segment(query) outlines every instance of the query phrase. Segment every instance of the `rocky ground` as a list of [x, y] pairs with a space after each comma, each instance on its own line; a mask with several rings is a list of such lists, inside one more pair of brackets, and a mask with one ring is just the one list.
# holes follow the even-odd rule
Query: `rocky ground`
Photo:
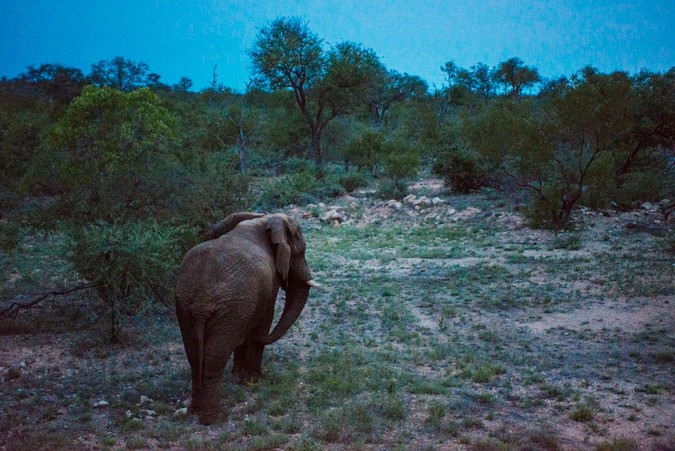
[[[240, 386], [227, 374], [221, 395], [229, 416], [224, 423], [206, 428], [183, 414], [189, 393], [189, 372], [172, 312], [168, 308], [127, 320], [124, 343], [110, 346], [98, 315], [105, 311], [86, 291], [53, 301], [0, 326], [0, 449], [596, 449], [673, 449], [675, 445], [675, 307], [675, 260], [672, 225], [667, 215], [669, 202], [638, 205], [632, 212], [578, 210], [571, 230], [559, 232], [532, 229], [508, 201], [496, 195], [452, 196], [445, 190], [440, 180], [430, 179], [416, 183], [402, 202], [376, 200], [368, 190], [327, 203], [284, 209], [299, 219], [308, 243], [307, 257], [316, 279], [326, 287], [312, 293], [307, 307], [289, 335], [266, 351], [267, 380], [254, 386]], [[48, 250], [39, 255], [2, 259], [5, 292], [19, 294], [26, 281], [60, 280], [59, 264], [43, 264], [40, 274], [25, 271], [31, 258], [49, 263]]]

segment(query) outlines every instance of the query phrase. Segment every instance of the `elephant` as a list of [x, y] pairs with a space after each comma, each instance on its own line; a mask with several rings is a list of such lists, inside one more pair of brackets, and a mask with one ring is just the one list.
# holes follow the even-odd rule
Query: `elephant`
[[[236, 213], [219, 222], [207, 233], [205, 241], [188, 251], [183, 259], [178, 273], [175, 297], [176, 313], [192, 376], [192, 399], [189, 412], [196, 414], [201, 424], [213, 424], [223, 417], [219, 396], [222, 375], [230, 356], [234, 352], [232, 372], [246, 382], [264, 377], [261, 368], [264, 347], [276, 341], [285, 334], [298, 318], [308, 299], [310, 288], [321, 286], [312, 279], [305, 257], [306, 244], [297, 220], [283, 214]], [[285, 291], [286, 299], [280, 318], [271, 332], [277, 295], [280, 288]]]

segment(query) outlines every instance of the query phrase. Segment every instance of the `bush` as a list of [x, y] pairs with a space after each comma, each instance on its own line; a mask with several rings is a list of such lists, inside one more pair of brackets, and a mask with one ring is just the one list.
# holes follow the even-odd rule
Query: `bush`
[[459, 140], [449, 147], [439, 152], [432, 169], [434, 173], [443, 177], [446, 185], [451, 187], [456, 192], [465, 194], [483, 187], [489, 186], [490, 182], [490, 171], [486, 162], [474, 149]]
[[319, 172], [312, 168], [291, 175], [287, 175], [271, 181], [265, 182], [257, 202], [258, 206], [265, 211], [283, 207], [291, 204], [304, 205], [317, 202], [322, 199], [336, 197], [345, 194], [345, 188], [341, 185], [339, 176], [332, 171], [323, 171]]
[[370, 183], [371, 177], [369, 173], [365, 171], [351, 171], [340, 175], [339, 178], [339, 184], [348, 192], [352, 192], [360, 188], [366, 187]]
[[404, 141], [397, 140], [388, 142], [386, 146], [387, 153], [383, 160], [384, 174], [385, 178], [381, 183], [377, 195], [381, 198], [389, 198], [402, 199], [407, 193], [407, 181], [411, 178], [417, 175], [420, 162], [420, 157], [412, 145]]
[[582, 200], [583, 204], [592, 208], [605, 208], [611, 205], [622, 210], [631, 209], [634, 202], [653, 202], [658, 201], [672, 191], [672, 177], [668, 177], [665, 159], [655, 152], [644, 152], [633, 165], [630, 172], [617, 177], [617, 163], [615, 154], [601, 155], [598, 160], [588, 172], [586, 188]]
[[560, 228], [565, 225], [559, 217], [562, 206], [562, 188], [556, 184], [552, 183], [544, 187], [543, 194], [532, 194], [532, 198], [524, 210], [524, 214], [532, 227], [539, 228]]
[[633, 202], [654, 202], [660, 200], [667, 190], [667, 176], [657, 169], [653, 169], [650, 171], [640, 171], [632, 172], [624, 176], [621, 184], [616, 191], [615, 202], [619, 208], [624, 209], [630, 208]]
[[381, 199], [403, 199], [407, 194], [407, 186], [392, 179], [385, 179], [380, 182], [377, 192], [376, 191], [376, 196]]
[[396, 140], [388, 142], [386, 147], [387, 153], [383, 160], [384, 175], [394, 180], [400, 181], [408, 179], [417, 175], [420, 162], [419, 154], [411, 144], [404, 141]]
[[373, 173], [382, 156], [386, 154], [385, 139], [382, 133], [374, 131], [367, 131], [359, 136], [344, 147], [342, 151], [343, 157], [348, 161], [361, 169], [366, 169]]
[[84, 227], [73, 227], [66, 231], [67, 237], [67, 258], [78, 273], [91, 283], [96, 285], [96, 289], [101, 298], [108, 306], [111, 316], [111, 336], [114, 342], [118, 337], [117, 327], [120, 315], [131, 315], [149, 307], [154, 302], [168, 303], [174, 284], [174, 276], [185, 248], [185, 242], [193, 235], [192, 231], [163, 224], [151, 220], [122, 222], [114, 224], [97, 223]]

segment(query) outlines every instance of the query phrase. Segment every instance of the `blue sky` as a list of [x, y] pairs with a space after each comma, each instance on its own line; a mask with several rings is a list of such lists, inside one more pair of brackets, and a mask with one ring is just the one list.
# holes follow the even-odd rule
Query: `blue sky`
[[279, 16], [299, 16], [329, 45], [344, 41], [358, 42], [374, 50], [387, 67], [420, 76], [439, 88], [443, 82], [440, 66], [451, 59], [464, 68], [480, 62], [493, 66], [515, 55], [548, 78], [571, 74], [590, 64], [604, 72], [622, 70], [634, 73], [643, 68], [661, 72], [675, 65], [675, 0], [634, 1], [554, 0], [547, 1], [507, 0], [333, 0], [244, 0], [240, 1], [122, 0], [113, 1], [79, 0], [4, 0], [0, 22], [0, 76], [15, 77], [31, 65], [58, 63], [79, 68], [88, 73], [92, 63], [120, 55], [135, 61], [143, 61], [168, 84], [176, 83], [182, 75], [192, 79], [197, 90], [207, 87], [216, 64], [219, 82], [240, 91], [251, 75], [251, 63], [248, 53], [260, 28]]

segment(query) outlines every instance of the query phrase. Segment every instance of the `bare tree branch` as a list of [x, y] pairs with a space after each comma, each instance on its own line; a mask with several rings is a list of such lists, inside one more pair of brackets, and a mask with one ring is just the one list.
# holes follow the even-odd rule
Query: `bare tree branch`
[[45, 293], [30, 301], [23, 303], [14, 302], [8, 307], [0, 311], [0, 320], [14, 318], [20, 311], [29, 309], [33, 307], [51, 296], [62, 296], [77, 291], [94, 288], [98, 285], [91, 283], [89, 284], [85, 284], [60, 290], [56, 290]]

